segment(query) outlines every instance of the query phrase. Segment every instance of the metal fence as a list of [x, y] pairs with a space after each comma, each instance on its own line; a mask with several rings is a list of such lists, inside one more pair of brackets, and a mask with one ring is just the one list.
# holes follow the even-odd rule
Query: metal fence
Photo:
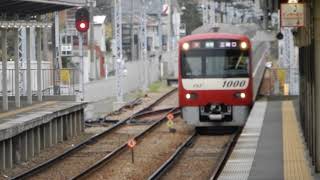
[[295, 68], [267, 68], [265, 74], [264, 79], [261, 85], [260, 90], [260, 94], [264, 95], [273, 96], [292, 96], [299, 95], [299, 69]]
[[[80, 73], [78, 69], [41, 69], [41, 87], [43, 96], [64, 95], [76, 95], [77, 92], [79, 92], [79, 81]], [[37, 69], [31, 69], [31, 82], [27, 82], [27, 69], [20, 69], [19, 74], [19, 89], [21, 96], [27, 96], [27, 91], [28, 83], [32, 84], [31, 85], [32, 94], [35, 95], [37, 94], [38, 85], [37, 76]], [[7, 69], [7, 79], [5, 80], [7, 84], [7, 92], [8, 96], [15, 96], [15, 69]], [[0, 95], [4, 94], [3, 93], [2, 83], [0, 83]], [[2, 69], [0, 69], [0, 79], [3, 81]]]

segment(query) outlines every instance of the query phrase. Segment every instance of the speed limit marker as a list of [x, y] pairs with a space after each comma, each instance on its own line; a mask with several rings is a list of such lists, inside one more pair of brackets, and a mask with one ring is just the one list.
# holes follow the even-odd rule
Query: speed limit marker
[[167, 118], [170, 122], [171, 121], [174, 119], [174, 115], [171, 113], [170, 112], [167, 116]]
[[131, 149], [132, 163], [134, 163], [134, 148], [137, 143], [135, 139], [130, 139], [127, 144], [130, 149]]
[[174, 124], [175, 123], [171, 120], [169, 120], [167, 121], [167, 125], [169, 128], [173, 128]]
[[136, 146], [136, 141], [134, 139], [130, 139], [127, 144], [129, 148], [134, 148], [135, 144]]

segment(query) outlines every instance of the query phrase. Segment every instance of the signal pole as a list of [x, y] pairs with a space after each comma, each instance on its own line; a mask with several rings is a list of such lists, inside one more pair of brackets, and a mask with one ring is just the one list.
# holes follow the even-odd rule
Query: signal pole
[[80, 84], [80, 89], [81, 93], [80, 98], [81, 101], [84, 101], [84, 65], [83, 50], [84, 52], [83, 45], [83, 35], [80, 31], [78, 34], [79, 40], [80, 57], [80, 81], [79, 86]]
[[123, 103], [123, 92], [122, 85], [123, 69], [124, 63], [123, 59], [122, 44], [122, 15], [121, 0], [114, 0], [114, 23], [115, 43], [115, 48], [112, 50], [114, 50], [115, 58], [116, 78], [117, 104], [120, 105]]
[[[78, 32], [79, 41], [80, 57], [80, 87], [81, 93], [80, 97], [81, 101], [84, 101], [84, 68], [83, 49], [83, 33], [87, 32], [90, 26], [90, 15], [87, 9], [86, 8], [82, 8], [77, 10], [75, 16], [76, 18], [75, 25]], [[92, 26], [91, 28], [93, 28]]]

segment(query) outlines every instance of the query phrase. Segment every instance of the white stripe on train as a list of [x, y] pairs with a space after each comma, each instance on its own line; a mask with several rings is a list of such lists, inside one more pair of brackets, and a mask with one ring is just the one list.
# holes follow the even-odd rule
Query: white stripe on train
[[182, 85], [184, 89], [189, 90], [243, 90], [247, 88], [249, 84], [249, 78], [197, 78], [195, 79], [182, 79]]

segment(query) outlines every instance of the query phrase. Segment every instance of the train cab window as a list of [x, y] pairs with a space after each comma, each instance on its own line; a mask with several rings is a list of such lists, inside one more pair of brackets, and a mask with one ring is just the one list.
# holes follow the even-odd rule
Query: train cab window
[[185, 74], [188, 76], [200, 76], [202, 73], [202, 66], [201, 57], [188, 57], [185, 59], [184, 68], [182, 69], [185, 69]]
[[205, 73], [207, 75], [220, 75], [224, 73], [225, 65], [224, 59], [223, 57], [219, 57], [209, 56], [210, 57], [206, 57], [206, 63], [205, 70], [206, 68]]
[[218, 50], [192, 50], [182, 55], [182, 78], [218, 78], [239, 77], [249, 77], [249, 59], [248, 52], [244, 52], [239, 50]]

